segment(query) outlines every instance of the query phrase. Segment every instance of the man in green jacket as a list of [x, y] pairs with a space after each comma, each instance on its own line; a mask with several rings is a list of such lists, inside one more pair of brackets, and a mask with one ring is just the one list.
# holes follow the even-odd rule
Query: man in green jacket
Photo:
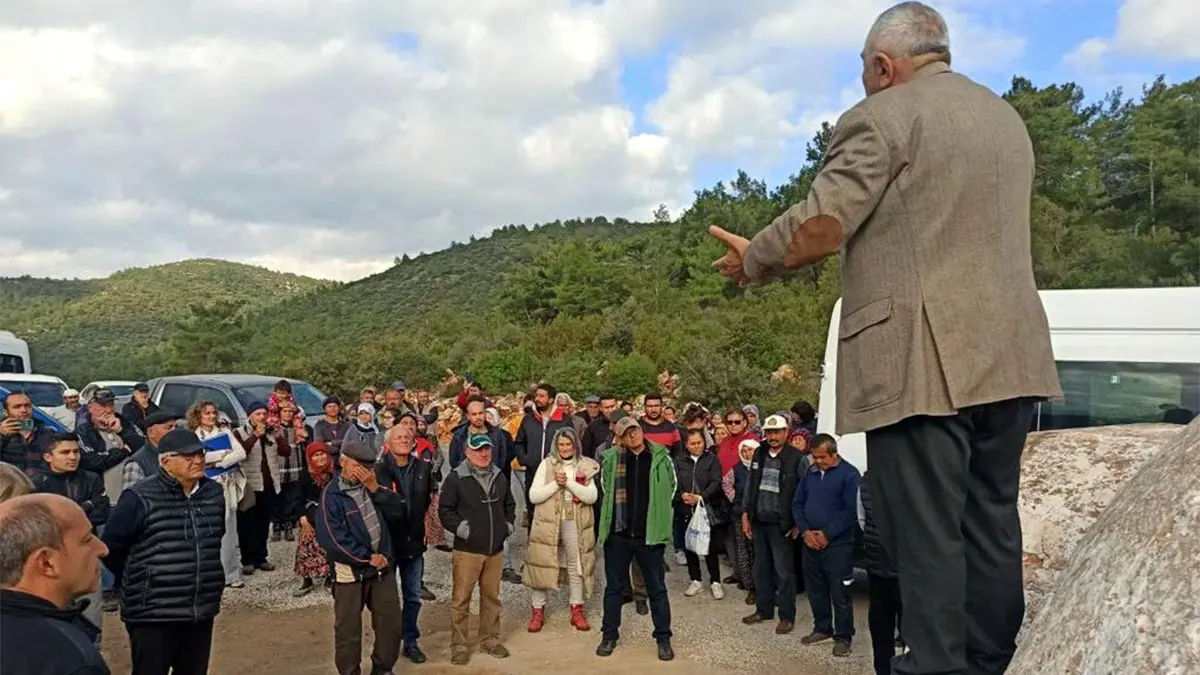
[[597, 532], [598, 544], [604, 551], [606, 585], [602, 626], [602, 641], [597, 649], [597, 656], [610, 656], [617, 646], [625, 588], [629, 581], [631, 563], [636, 561], [643, 572], [660, 660], [669, 661], [673, 659], [670, 604], [665, 581], [664, 548], [672, 539], [673, 499], [678, 484], [670, 452], [666, 447], [647, 441], [638, 422], [631, 417], [622, 419], [615, 425], [613, 446], [601, 454], [603, 502]]

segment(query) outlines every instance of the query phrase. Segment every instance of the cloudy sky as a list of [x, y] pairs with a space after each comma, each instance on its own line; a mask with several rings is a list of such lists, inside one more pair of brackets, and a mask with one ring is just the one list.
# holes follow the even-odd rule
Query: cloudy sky
[[[646, 219], [659, 202], [678, 212], [696, 189], [729, 177], [740, 167], [777, 183], [797, 168], [813, 130], [860, 98], [858, 51], [873, 17], [891, 2], [868, 0], [5, 0], [0, 3], [0, 275], [95, 277], [124, 268], [198, 257], [221, 257], [324, 278], [352, 280], [385, 269], [396, 255], [434, 250], [500, 225], [598, 214]], [[1158, 72], [1177, 82], [1200, 73], [1200, 3], [1195, 0], [944, 0], [936, 4], [949, 21], [956, 68], [1002, 92], [1016, 72], [1043, 84], [1075, 79], [1096, 96], [1117, 85], [1133, 93]]]

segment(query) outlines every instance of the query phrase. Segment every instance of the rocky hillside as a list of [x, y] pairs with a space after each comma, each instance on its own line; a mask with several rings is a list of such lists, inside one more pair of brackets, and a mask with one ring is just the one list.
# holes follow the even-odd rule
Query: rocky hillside
[[163, 344], [172, 334], [177, 323], [188, 316], [190, 303], [207, 303], [224, 299], [249, 299], [247, 310], [256, 311], [281, 300], [335, 285], [301, 276], [277, 273], [262, 268], [218, 260], [199, 259], [152, 267], [125, 270], [99, 280], [62, 280], [25, 277], [0, 279], [0, 326], [29, 341], [37, 371], [59, 375], [78, 387], [90, 380], [103, 378], [130, 379], [154, 376], [163, 361]]

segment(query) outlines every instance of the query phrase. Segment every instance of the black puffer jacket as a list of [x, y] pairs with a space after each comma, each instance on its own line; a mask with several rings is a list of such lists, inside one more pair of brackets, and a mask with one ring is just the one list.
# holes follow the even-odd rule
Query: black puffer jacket
[[881, 542], [874, 520], [869, 485], [869, 472], [863, 475], [860, 484], [860, 494], [864, 515], [864, 521], [862, 547], [862, 558], [863, 568], [870, 573], [883, 578], [895, 578], [899, 575], [897, 568]]
[[225, 583], [220, 552], [225, 520], [225, 505], [222, 487], [214, 481], [202, 479], [191, 496], [185, 496], [179, 483], [161, 470], [154, 478], [144, 480], [124, 492], [112, 512], [103, 537], [110, 553], [103, 561], [118, 579], [122, 594], [121, 611], [123, 620], [130, 623], [186, 621], [194, 622], [212, 619], [218, 614]]

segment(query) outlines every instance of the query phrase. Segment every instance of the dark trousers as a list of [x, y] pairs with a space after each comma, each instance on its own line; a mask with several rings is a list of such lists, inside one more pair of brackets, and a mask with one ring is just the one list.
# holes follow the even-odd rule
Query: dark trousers
[[854, 634], [853, 606], [849, 591], [849, 584], [853, 578], [854, 547], [851, 541], [830, 546], [820, 551], [805, 547], [803, 567], [810, 606], [814, 619], [814, 632], [833, 635], [836, 640], [849, 642]]
[[333, 588], [335, 663], [339, 675], [361, 675], [362, 614], [364, 607], [370, 611], [374, 635], [374, 643], [371, 658], [371, 673], [386, 673], [391, 671], [399, 657], [402, 628], [401, 610], [396, 579], [391, 570], [386, 568], [377, 578], [357, 583], [335, 583]]
[[758, 615], [765, 619], [773, 619], [777, 609], [780, 620], [794, 622], [796, 614], [796, 600], [795, 553], [794, 542], [778, 523], [755, 523], [752, 528], [755, 555], [754, 564], [754, 578]]
[[895, 662], [895, 672], [902, 675], [939, 674], [1000, 675], [1010, 663], [1024, 613], [1021, 534], [1017, 503], [1021, 456], [1035, 404], [1031, 399], [1015, 399], [968, 408], [946, 417], [917, 416], [867, 433], [868, 460], [871, 466], [875, 521], [883, 544], [899, 568], [902, 604], [905, 608], [904, 637], [910, 651]]
[[255, 499], [254, 504], [250, 509], [238, 512], [237, 519], [238, 541], [243, 565], [258, 565], [268, 561], [268, 542], [270, 527], [276, 496], [273, 490], [254, 491]]
[[897, 632], [900, 627], [902, 612], [899, 578], [890, 578], [869, 574], [869, 609], [868, 622], [874, 659], [873, 663], [876, 675], [892, 675], [892, 663], [895, 653]]
[[[709, 551], [705, 558], [705, 565], [709, 575], [710, 583], [721, 583], [721, 578], [719, 552], [718, 548], [720, 543], [726, 540], [727, 527], [723, 526], [712, 526]], [[700, 562], [700, 556], [689, 550], [685, 550], [688, 570], [690, 580], [702, 581]]]
[[404, 643], [415, 646], [420, 636], [418, 622], [419, 614], [422, 607], [421, 591], [423, 582], [424, 564], [424, 554], [411, 558], [397, 558], [395, 566], [400, 582], [402, 598], [402, 630]]
[[127, 623], [126, 628], [131, 647], [132, 675], [207, 675], [213, 633], [213, 619], [200, 622], [171, 622]]
[[807, 548], [802, 537], [798, 537], [794, 542], [794, 557], [796, 581], [796, 591], [797, 595], [806, 593], [806, 578], [804, 568], [804, 552]]
[[671, 639], [671, 612], [665, 578], [664, 545], [649, 546], [643, 540], [636, 540], [614, 534], [606, 540], [604, 546], [606, 585], [603, 603], [602, 633], [605, 639], [618, 639], [624, 595], [629, 579], [631, 565], [635, 562], [641, 568], [647, 592], [653, 626], [653, 637], [660, 642]]
[[273, 501], [272, 506], [271, 520], [272, 524], [282, 527], [295, 526], [304, 512], [304, 499], [301, 485], [297, 482], [286, 482], [280, 484], [280, 491]]
[[676, 517], [673, 521], [672, 533], [673, 545], [674, 550], [678, 551], [685, 550], [686, 534], [688, 525], [688, 521]]

